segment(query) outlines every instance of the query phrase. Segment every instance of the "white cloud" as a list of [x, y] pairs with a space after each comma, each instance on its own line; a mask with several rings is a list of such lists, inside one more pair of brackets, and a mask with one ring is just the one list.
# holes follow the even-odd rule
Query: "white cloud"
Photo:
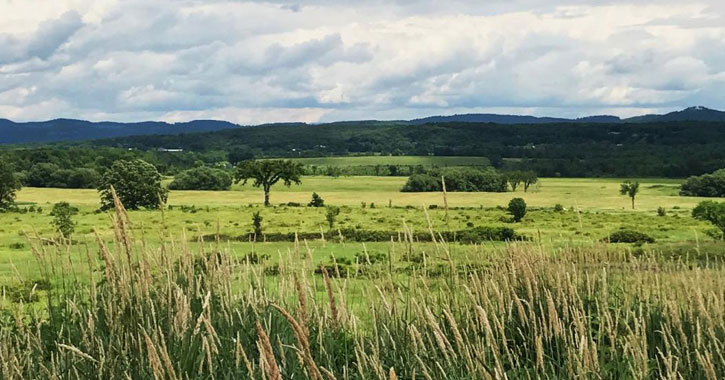
[[593, 0], [559, 2], [524, 0], [482, 2], [458, 0], [335, 1], [331, 0], [295, 1], [104, 0], [100, 1], [66, 0], [0, 1], [0, 117], [27, 120], [60, 117], [121, 120], [183, 120], [197, 118], [223, 119], [243, 123], [332, 120], [362, 118], [393, 119], [466, 112], [501, 112], [561, 116], [609, 113], [626, 116], [699, 104], [725, 109], [725, 7], [719, 0], [704, 0], [694, 3], [671, 0], [612, 0], [605, 3]]

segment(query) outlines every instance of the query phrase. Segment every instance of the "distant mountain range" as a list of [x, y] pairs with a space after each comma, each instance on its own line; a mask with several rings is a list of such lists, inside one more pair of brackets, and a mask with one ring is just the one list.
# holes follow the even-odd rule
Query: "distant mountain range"
[[[189, 133], [217, 131], [243, 127], [230, 122], [209, 120], [199, 120], [181, 123], [151, 122], [128, 123], [110, 122], [93, 122], [69, 119], [60, 119], [38, 122], [15, 122], [5, 119], [0, 119], [0, 144], [39, 143], [92, 140], [117, 137], [148, 135], [175, 135]], [[522, 124], [583, 123], [606, 123], [610, 124], [631, 123], [653, 123], [682, 121], [725, 122], [725, 112], [701, 107], [692, 107], [662, 115], [646, 115], [623, 119], [610, 115], [592, 116], [574, 119], [515, 115], [485, 114], [469, 114], [445, 116], [436, 116], [406, 121], [395, 121], [394, 123], [417, 125], [433, 123], [475, 123]], [[384, 124], [393, 122], [377, 121], [350, 121], [333, 123], [354, 124]]]
[[646, 123], [680, 121], [700, 121], [725, 122], [725, 112], [702, 107], [690, 107], [681, 111], [677, 111], [662, 115], [646, 115], [623, 119], [616, 116], [606, 115], [592, 116], [574, 119], [563, 118], [541, 117], [513, 115], [489, 114], [467, 114], [447, 116], [434, 116], [408, 121], [412, 124], [419, 124], [453, 122], [487, 123], [506, 124], [540, 124], [563, 123]]
[[125, 123], [113, 122], [91, 122], [82, 120], [60, 119], [38, 122], [22, 122], [18, 123], [5, 119], [0, 119], [0, 144], [25, 143], [38, 143], [91, 140], [107, 138], [140, 135], [172, 135], [185, 133], [208, 132], [240, 127], [239, 125], [223, 121], [201, 120], [180, 123], [152, 122]]

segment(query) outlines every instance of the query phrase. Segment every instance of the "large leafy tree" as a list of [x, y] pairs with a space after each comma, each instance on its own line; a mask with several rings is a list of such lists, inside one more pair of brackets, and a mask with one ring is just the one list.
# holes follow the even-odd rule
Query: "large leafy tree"
[[712, 201], [703, 201], [694, 208], [692, 214], [695, 219], [707, 221], [711, 223], [721, 230], [722, 234], [722, 239], [725, 240], [725, 202], [721, 203]]
[[137, 209], [141, 208], [152, 209], [158, 208], [167, 200], [168, 190], [161, 185], [162, 176], [152, 164], [139, 159], [127, 161], [123, 160], [115, 161], [102, 177], [100, 183], [99, 190], [101, 194], [101, 209], [108, 209], [114, 207], [113, 199], [110, 187], [114, 188], [120, 200], [127, 209]]
[[13, 205], [17, 191], [21, 188], [20, 182], [14, 172], [11, 166], [3, 160], [0, 160], [0, 209], [4, 209]]
[[282, 180], [284, 185], [290, 187], [293, 183], [300, 184], [303, 171], [303, 167], [301, 163], [297, 163], [289, 160], [248, 160], [240, 162], [237, 166], [234, 178], [235, 182], [241, 182], [244, 186], [251, 178], [254, 187], [261, 187], [264, 192], [264, 202], [265, 206], [269, 206], [270, 191], [272, 186]]
[[639, 191], [639, 183], [637, 182], [626, 181], [620, 185], [620, 195], [627, 195], [631, 200], [632, 209], [636, 208], [635, 207], [635, 198]]

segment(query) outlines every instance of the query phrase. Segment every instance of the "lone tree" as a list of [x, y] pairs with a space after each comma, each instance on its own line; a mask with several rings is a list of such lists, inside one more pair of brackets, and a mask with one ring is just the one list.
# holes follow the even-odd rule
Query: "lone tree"
[[65, 202], [61, 202], [54, 205], [50, 214], [54, 218], [51, 223], [61, 235], [62, 237], [67, 239], [70, 238], [75, 229], [75, 223], [72, 218], [76, 214], [78, 213], [78, 209]]
[[526, 210], [527, 206], [525, 202], [522, 198], [512, 198], [509, 203], [507, 210], [512, 216], [514, 222], [519, 222], [523, 219], [526, 214]]
[[707, 221], [711, 223], [716, 227], [720, 229], [722, 233], [722, 239], [725, 240], [725, 202], [721, 203], [710, 201], [703, 201], [696, 206], [692, 211], [692, 215], [695, 219]]
[[631, 199], [632, 209], [636, 208], [635, 207], [635, 198], [639, 191], [639, 183], [637, 182], [626, 181], [620, 185], [620, 195], [627, 195]]
[[16, 193], [21, 188], [20, 181], [19, 181], [10, 165], [3, 160], [0, 160], [0, 209], [4, 209], [8, 208], [14, 204]]
[[161, 185], [162, 176], [153, 165], [140, 159], [130, 161], [122, 160], [115, 161], [109, 169], [102, 176], [98, 190], [101, 194], [101, 210], [107, 210], [114, 206], [112, 194], [110, 189], [111, 185], [125, 208], [134, 210], [142, 207], [148, 209], [157, 209], [166, 202], [168, 195], [168, 190]]
[[264, 205], [269, 207], [269, 196], [271, 187], [282, 179], [285, 186], [291, 187], [292, 183], [301, 184], [300, 178], [303, 172], [303, 167], [301, 163], [296, 163], [289, 160], [266, 160], [262, 161], [250, 160], [248, 161], [243, 161], [237, 165], [234, 179], [236, 184], [240, 182], [245, 185], [250, 178], [254, 180], [253, 187], [262, 187], [264, 191]]

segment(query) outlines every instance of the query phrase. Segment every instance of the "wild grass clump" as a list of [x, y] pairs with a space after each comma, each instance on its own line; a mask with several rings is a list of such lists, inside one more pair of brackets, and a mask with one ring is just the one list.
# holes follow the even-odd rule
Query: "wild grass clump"
[[[561, 379], [588, 378], [717, 379], [725, 377], [725, 272], [719, 264], [698, 269], [674, 262], [661, 262], [647, 254], [637, 256], [602, 245], [547, 252], [537, 243], [510, 243], [484, 265], [455, 261], [445, 240], [433, 237], [437, 251], [423, 254], [422, 270], [399, 280], [390, 263], [405, 256], [371, 257], [367, 266], [391, 265], [387, 275], [370, 282], [357, 309], [345, 290], [349, 280], [336, 272], [339, 267], [313, 264], [309, 256], [296, 249], [280, 262], [273, 287], [264, 281], [265, 264], [231, 259], [217, 243], [210, 243], [212, 254], [193, 253], [183, 236], [177, 241], [168, 236], [156, 250], [134, 237], [131, 222], [118, 200], [114, 217], [115, 239], [111, 245], [98, 238], [96, 252], [87, 251], [87, 282], [67, 264], [69, 247], [34, 245], [33, 249], [44, 270], [45, 279], [55, 285], [44, 292], [45, 307], [21, 304], [5, 309], [0, 317], [0, 377], [4, 379], [48, 378], [219, 379]], [[429, 268], [436, 268], [438, 276], [428, 276]], [[318, 267], [322, 278], [312, 275]]]

